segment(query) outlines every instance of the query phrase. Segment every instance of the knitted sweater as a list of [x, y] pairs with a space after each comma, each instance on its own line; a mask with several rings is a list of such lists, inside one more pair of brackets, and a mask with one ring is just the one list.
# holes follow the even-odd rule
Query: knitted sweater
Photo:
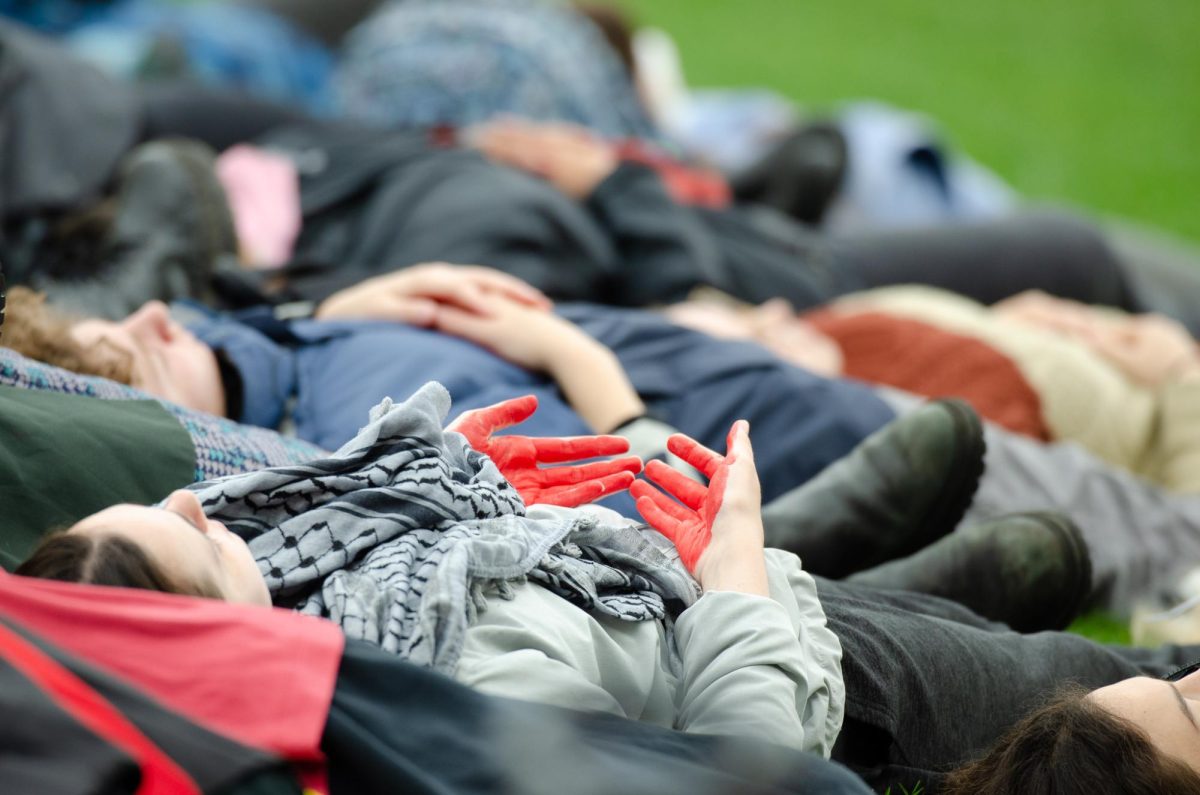
[[1200, 492], [1200, 382], [1174, 380], [1154, 390], [1137, 384], [1085, 346], [1073, 340], [999, 316], [972, 300], [929, 287], [906, 286], [878, 289], [846, 297], [834, 305], [838, 312], [876, 311], [917, 320], [985, 342], [1011, 359], [1040, 398], [1045, 423], [1053, 440], [1074, 441], [1101, 458], [1178, 492]]
[[886, 385], [928, 398], [959, 397], [969, 402], [982, 417], [1009, 430], [1044, 441], [1051, 439], [1043, 418], [1040, 398], [1011, 359], [978, 339], [950, 332], [929, 323], [884, 312], [846, 312], [827, 309], [805, 314], [804, 319], [836, 343], [842, 354], [844, 375], [871, 383]]

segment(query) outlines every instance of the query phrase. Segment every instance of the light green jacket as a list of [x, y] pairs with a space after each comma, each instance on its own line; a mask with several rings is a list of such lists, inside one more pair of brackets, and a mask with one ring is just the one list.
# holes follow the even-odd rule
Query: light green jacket
[[[842, 724], [845, 695], [840, 663], [841, 644], [828, 627], [812, 578], [802, 570], [798, 557], [776, 550], [766, 551], [771, 598], [731, 592], [708, 592], [678, 617], [670, 631], [660, 622], [629, 622], [593, 616], [536, 584], [517, 585], [513, 600], [492, 599], [468, 632], [456, 676], [463, 683], [492, 694], [584, 710], [593, 710], [688, 732], [742, 735], [828, 756]], [[671, 663], [670, 644], [677, 650], [678, 668]]]

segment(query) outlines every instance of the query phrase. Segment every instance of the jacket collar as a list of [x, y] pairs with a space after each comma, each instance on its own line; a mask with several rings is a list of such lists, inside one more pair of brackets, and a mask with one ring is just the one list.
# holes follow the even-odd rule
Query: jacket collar
[[192, 302], [181, 302], [173, 306], [173, 311], [197, 338], [223, 355], [240, 376], [242, 395], [240, 416], [230, 418], [246, 424], [273, 429], [278, 428], [284, 417], [289, 399], [295, 394], [297, 382], [296, 355], [294, 351], [274, 341], [254, 328], [226, 315], [222, 315]]

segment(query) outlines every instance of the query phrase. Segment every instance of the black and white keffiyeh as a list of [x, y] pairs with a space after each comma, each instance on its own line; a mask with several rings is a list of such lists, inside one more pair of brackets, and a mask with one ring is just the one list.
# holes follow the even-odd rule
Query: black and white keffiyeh
[[334, 455], [304, 465], [273, 468], [193, 485], [209, 517], [222, 522], [249, 542], [275, 603], [336, 621], [348, 636], [372, 642], [411, 661], [450, 674], [455, 670], [467, 627], [487, 594], [507, 595], [509, 584], [529, 578], [587, 610], [629, 621], [657, 620], [667, 616], [667, 604], [681, 610], [699, 598], [699, 588], [661, 537], [632, 524], [602, 523], [585, 511], [546, 511], [543, 519], [527, 516], [520, 496], [487, 457], [471, 449], [461, 435], [441, 430], [451, 399], [441, 384], [429, 383], [402, 405], [386, 399], [371, 412], [370, 423]]

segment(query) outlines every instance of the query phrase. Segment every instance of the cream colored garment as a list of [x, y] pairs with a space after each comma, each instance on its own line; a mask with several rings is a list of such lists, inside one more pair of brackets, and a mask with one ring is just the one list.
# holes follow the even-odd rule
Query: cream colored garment
[[1041, 400], [1044, 421], [1056, 440], [1074, 441], [1109, 463], [1121, 466], [1177, 492], [1200, 492], [1200, 381], [1173, 382], [1156, 391], [1133, 383], [1123, 373], [1080, 342], [994, 314], [988, 308], [969, 299], [934, 288], [916, 285], [882, 288], [848, 296], [834, 303], [834, 310], [874, 310], [905, 317], [984, 342], [1012, 359]]
[[[793, 554], [767, 550], [771, 599], [733, 592], [709, 592], [679, 616], [670, 635], [661, 622], [632, 623], [594, 617], [534, 583], [518, 586], [513, 600], [489, 599], [487, 609], [469, 629], [455, 678], [490, 694], [577, 709], [599, 711], [682, 731], [748, 736], [828, 756], [842, 724], [845, 697], [839, 639], [828, 629], [814, 583]], [[679, 670], [672, 670], [666, 644], [674, 642], [682, 664]]]

